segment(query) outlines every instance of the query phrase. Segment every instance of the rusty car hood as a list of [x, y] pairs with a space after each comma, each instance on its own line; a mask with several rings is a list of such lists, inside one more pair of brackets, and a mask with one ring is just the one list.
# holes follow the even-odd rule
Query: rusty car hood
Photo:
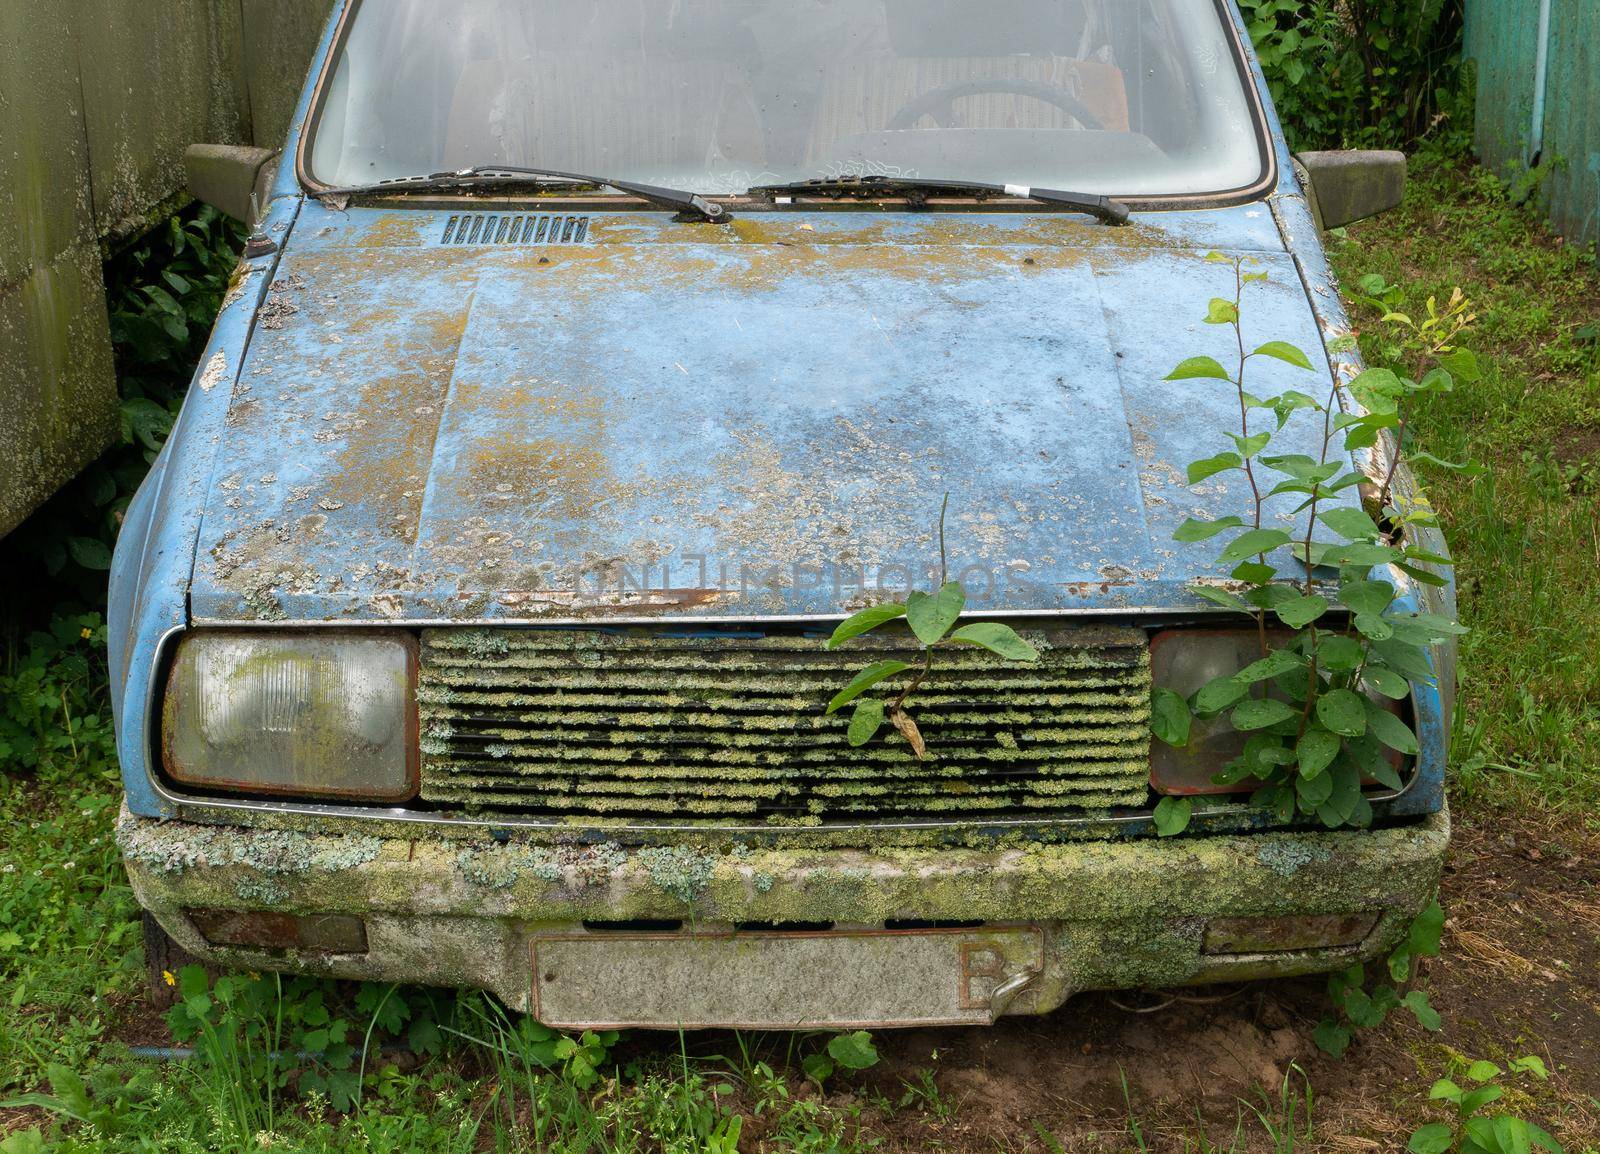
[[[831, 617], [926, 580], [938, 561], [935, 522], [947, 491], [949, 568], [966, 580], [974, 608], [1020, 613], [1194, 608], [1189, 581], [1209, 574], [1211, 549], [1171, 541], [1184, 517], [1240, 509], [1241, 490], [1185, 484], [1185, 463], [1226, 449], [1238, 408], [1227, 384], [1162, 379], [1180, 358], [1206, 352], [1228, 363], [1232, 330], [1200, 323], [1209, 297], [1232, 294], [1232, 269], [1204, 259], [1210, 249], [1249, 254], [1272, 279], [1249, 292], [1246, 339], [1295, 341], [1318, 368], [1253, 367], [1252, 392], [1326, 392], [1329, 379], [1316, 319], [1266, 207], [1142, 215], [1122, 230], [1056, 214], [751, 213], [729, 225], [684, 225], [653, 213], [531, 214], [459, 243], [457, 214], [428, 208], [332, 210], [310, 201], [293, 230], [237, 379], [206, 503], [190, 593], [195, 620], [706, 620]], [[1316, 452], [1311, 420], [1302, 419], [1274, 447]]]

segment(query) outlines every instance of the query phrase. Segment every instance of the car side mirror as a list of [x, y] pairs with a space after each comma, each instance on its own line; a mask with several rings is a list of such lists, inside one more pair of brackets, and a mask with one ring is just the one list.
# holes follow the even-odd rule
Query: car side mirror
[[267, 202], [277, 168], [278, 151], [245, 146], [210, 144], [195, 144], [185, 151], [184, 158], [189, 192], [196, 199], [252, 227]]
[[1407, 163], [1404, 154], [1397, 151], [1363, 150], [1301, 152], [1294, 156], [1298, 175], [1321, 229], [1333, 229], [1387, 211], [1399, 205], [1403, 200]]

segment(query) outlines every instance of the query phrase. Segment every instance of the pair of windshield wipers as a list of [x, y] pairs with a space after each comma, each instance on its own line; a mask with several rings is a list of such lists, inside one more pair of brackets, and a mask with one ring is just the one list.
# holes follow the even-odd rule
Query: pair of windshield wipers
[[[1029, 200], [1085, 213], [1111, 225], [1126, 224], [1130, 215], [1126, 205], [1109, 197], [1019, 185], [895, 176], [859, 176], [817, 179], [753, 186], [745, 194], [776, 199], [795, 196], [841, 199], [903, 195], [913, 207], [919, 207], [931, 196], [966, 196], [982, 200], [994, 197]], [[693, 193], [625, 180], [520, 167], [478, 166], [459, 170], [385, 180], [369, 184], [328, 190], [317, 194], [324, 199], [407, 191], [447, 191], [521, 185], [607, 187], [676, 213], [681, 220], [721, 223], [731, 220], [731, 214], [721, 205]]]

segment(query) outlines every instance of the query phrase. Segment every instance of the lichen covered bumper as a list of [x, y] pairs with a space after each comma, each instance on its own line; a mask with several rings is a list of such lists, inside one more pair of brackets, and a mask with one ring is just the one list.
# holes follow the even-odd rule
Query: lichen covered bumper
[[[1450, 833], [1446, 812], [1413, 824], [1369, 831], [1300, 832], [962, 848], [792, 850], [717, 843], [629, 849], [612, 844], [559, 847], [455, 839], [420, 829], [411, 837], [336, 831], [275, 830], [144, 819], [123, 813], [118, 834], [135, 894], [184, 948], [225, 966], [288, 969], [356, 978], [478, 987], [563, 1025], [781, 1025], [990, 1020], [1001, 1013], [1046, 1012], [1081, 990], [1173, 985], [1326, 971], [1389, 949], [1435, 888]], [[215, 945], [203, 935], [193, 911], [245, 911], [292, 915], [350, 915], [365, 924], [363, 952]], [[1345, 938], [1306, 946], [1306, 926], [1345, 926]]]

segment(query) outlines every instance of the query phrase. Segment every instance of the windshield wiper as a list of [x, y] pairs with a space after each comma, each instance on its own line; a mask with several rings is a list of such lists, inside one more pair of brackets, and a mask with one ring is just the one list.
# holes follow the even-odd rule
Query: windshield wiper
[[881, 196], [887, 194], [905, 194], [915, 208], [926, 201], [929, 194], [967, 194], [981, 199], [993, 196], [1032, 200], [1078, 210], [1111, 225], [1123, 225], [1129, 221], [1129, 209], [1124, 203], [1107, 197], [1045, 188], [970, 181], [881, 176], [870, 176], [817, 179], [751, 187], [747, 194], [768, 196], [805, 195], [835, 198]]
[[484, 166], [390, 179], [362, 185], [330, 189], [317, 194], [319, 198], [344, 198], [356, 195], [377, 195], [415, 191], [442, 191], [531, 184], [544, 186], [555, 184], [608, 187], [656, 206], [677, 212], [679, 220], [724, 223], [733, 217], [721, 206], [693, 193], [629, 181], [568, 172], [509, 166]]

